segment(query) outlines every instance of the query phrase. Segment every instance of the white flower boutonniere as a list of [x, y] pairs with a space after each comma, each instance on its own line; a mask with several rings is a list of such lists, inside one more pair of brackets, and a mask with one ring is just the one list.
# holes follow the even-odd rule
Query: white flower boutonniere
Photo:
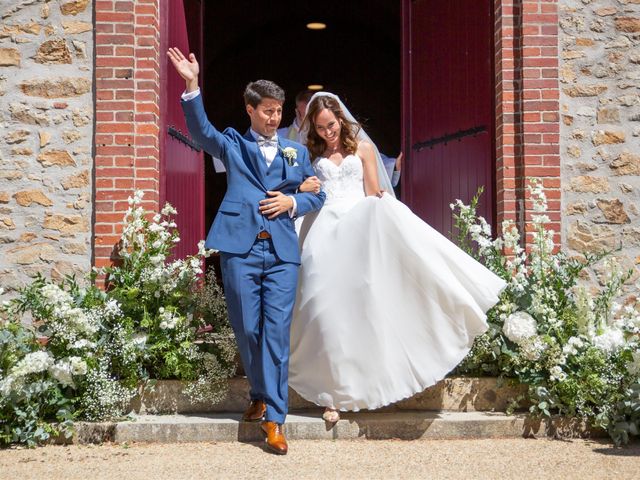
[[281, 151], [289, 166], [295, 166], [298, 164], [294, 161], [297, 159], [297, 151], [295, 148], [291, 147], [284, 147], [286, 148], [281, 148]]

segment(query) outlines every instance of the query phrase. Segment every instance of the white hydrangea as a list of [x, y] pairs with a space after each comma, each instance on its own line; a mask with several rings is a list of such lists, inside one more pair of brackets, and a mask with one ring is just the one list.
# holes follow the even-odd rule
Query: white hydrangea
[[11, 376], [16, 377], [22, 377], [30, 374], [43, 372], [53, 365], [54, 360], [50, 353], [45, 351], [36, 351], [28, 354], [14, 366], [11, 372]]
[[517, 311], [508, 316], [503, 325], [503, 332], [507, 337], [508, 339], [517, 344], [521, 343], [526, 339], [532, 337], [537, 334], [537, 324], [534, 318], [526, 312], [522, 311]]
[[49, 368], [49, 373], [57, 380], [65, 386], [75, 386], [73, 379], [73, 376], [83, 376], [87, 374], [88, 368], [86, 362], [81, 358], [77, 356], [70, 356], [72, 357], [65, 358], [57, 362]]
[[69, 362], [65, 360], [62, 360], [53, 365], [49, 368], [49, 372], [53, 378], [54, 378], [60, 383], [65, 386], [75, 386], [72, 375], [70, 367]]
[[624, 333], [620, 329], [613, 327], [608, 327], [602, 334], [594, 336], [592, 339], [593, 344], [601, 351], [609, 355], [614, 353], [625, 345]]

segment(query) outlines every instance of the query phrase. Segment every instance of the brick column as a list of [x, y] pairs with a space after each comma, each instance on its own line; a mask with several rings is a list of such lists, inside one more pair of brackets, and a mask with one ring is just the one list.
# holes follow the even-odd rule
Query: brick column
[[526, 187], [532, 178], [541, 179], [548, 201], [550, 222], [546, 227], [555, 231], [555, 244], [560, 246], [560, 186], [558, 48], [558, 0], [496, 0], [496, 27], [495, 31], [496, 53], [496, 102], [497, 170], [496, 183], [498, 224], [505, 219], [515, 220], [526, 232], [525, 245], [530, 245], [533, 226], [530, 221], [533, 214]]
[[158, 0], [96, 0], [95, 5], [96, 124], [95, 179], [95, 225], [94, 264], [99, 267], [110, 264], [112, 252], [122, 230], [121, 221], [128, 206], [127, 199], [135, 189], [145, 190], [145, 208], [154, 211], [158, 210], [160, 181], [159, 124], [160, 65], [159, 60], [159, 13]]

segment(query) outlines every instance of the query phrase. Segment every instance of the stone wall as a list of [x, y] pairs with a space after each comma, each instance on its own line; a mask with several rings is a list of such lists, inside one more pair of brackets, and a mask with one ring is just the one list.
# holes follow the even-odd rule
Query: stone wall
[[57, 278], [66, 273], [86, 273], [91, 267], [93, 140], [93, 39], [92, 2], [88, 0], [4, 0], [0, 12], [3, 21], [0, 25], [0, 133], [0, 287], [10, 290], [26, 283], [38, 273]]
[[634, 282], [637, 278], [640, 258], [640, 105], [640, 0], [560, 0], [560, 44], [561, 60], [560, 73], [561, 95], [561, 143], [563, 199], [563, 247], [571, 253], [582, 253], [623, 248], [615, 254], [626, 268], [635, 268]]

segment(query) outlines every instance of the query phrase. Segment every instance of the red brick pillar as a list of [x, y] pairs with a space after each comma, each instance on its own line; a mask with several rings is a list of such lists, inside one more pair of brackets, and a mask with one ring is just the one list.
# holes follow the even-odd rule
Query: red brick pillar
[[533, 213], [532, 206], [526, 187], [533, 177], [541, 180], [547, 197], [550, 221], [546, 227], [555, 231], [555, 244], [560, 246], [560, 181], [559, 126], [558, 33], [558, 0], [496, 0], [496, 102], [497, 170], [496, 183], [498, 224], [505, 219], [514, 220], [527, 231], [525, 243], [530, 244], [533, 227], [531, 220]]
[[145, 190], [144, 207], [152, 211], [158, 211], [160, 177], [159, 124], [160, 63], [159, 12], [158, 0], [97, 0], [95, 4], [96, 40], [95, 45], [96, 87], [95, 190], [95, 225], [94, 264], [99, 267], [110, 264], [111, 255], [122, 229], [121, 223], [128, 206], [127, 199], [135, 189]]

